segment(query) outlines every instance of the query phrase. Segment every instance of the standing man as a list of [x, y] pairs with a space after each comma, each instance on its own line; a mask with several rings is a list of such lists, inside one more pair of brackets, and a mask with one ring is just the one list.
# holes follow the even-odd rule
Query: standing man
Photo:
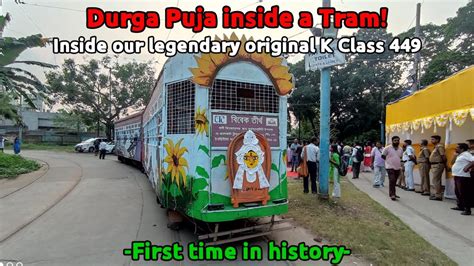
[[298, 147], [299, 147], [298, 140], [299, 139], [294, 139], [294, 142], [291, 144], [290, 149], [292, 153], [292, 166], [291, 170], [292, 172], [296, 172], [299, 162], [299, 157], [297, 153]]
[[[306, 146], [306, 150], [305, 148], [302, 153], [302, 157], [307, 158], [307, 163], [309, 175], [309, 177], [311, 180], [311, 189], [313, 194], [317, 194], [317, 189], [316, 182], [318, 169], [319, 153], [319, 148], [317, 147], [318, 143], [318, 138], [314, 137], [313, 137], [310, 144]], [[308, 176], [304, 177], [303, 176], [304, 193], [308, 193], [309, 191]]]
[[5, 139], [2, 134], [1, 136], [0, 134], [0, 150], [3, 154], [4, 152], [4, 147]]
[[474, 161], [474, 156], [468, 151], [469, 149], [468, 145], [464, 143], [459, 143], [455, 150], [457, 155], [456, 160], [452, 168], [452, 173], [454, 177], [455, 181], [455, 191], [457, 199], [457, 206], [451, 209], [455, 210], [464, 211], [460, 214], [465, 215], [471, 215], [471, 210], [472, 204], [471, 199], [473, 191], [472, 190], [472, 179], [469, 171], [466, 171], [468, 166]]
[[441, 139], [440, 135], [435, 135], [431, 137], [431, 142], [435, 147], [433, 151], [430, 156], [429, 160], [431, 165], [431, 170], [433, 178], [432, 180], [434, 185], [434, 193], [431, 194], [430, 199], [431, 200], [443, 201], [442, 190], [442, 176], [444, 171], [446, 167], [446, 159], [445, 150], [444, 146], [440, 143]]
[[371, 155], [372, 159], [371, 168], [374, 169], [374, 172], [373, 187], [377, 188], [381, 187], [384, 187], [384, 181], [386, 173], [385, 165], [385, 161], [382, 157], [383, 148], [381, 143], [382, 142], [378, 141], [376, 143], [376, 147], [371, 151]]
[[431, 152], [427, 146], [428, 146], [428, 142], [425, 138], [421, 142], [421, 146], [419, 155], [418, 156], [417, 160], [419, 167], [419, 171], [421, 179], [421, 190], [417, 192], [424, 196], [429, 196], [430, 194], [430, 175], [429, 177], [430, 166], [429, 159]]
[[352, 153], [352, 162], [353, 178], [351, 179], [358, 179], [359, 177], [360, 169], [362, 161], [363, 163], [364, 157], [364, 152], [362, 147], [360, 143], [356, 143], [356, 145], [353, 150]]
[[385, 167], [388, 174], [389, 182], [389, 194], [390, 198], [394, 201], [399, 198], [396, 194], [396, 183], [401, 171], [401, 164], [402, 150], [399, 146], [400, 142], [400, 138], [397, 136], [392, 136], [392, 145], [385, 148], [382, 152], [382, 157], [385, 161]]
[[101, 147], [99, 147], [101, 142], [100, 139], [97, 138], [94, 142], [93, 145], [94, 143], [94, 150], [95, 156], [97, 156], [99, 152], [99, 148]]
[[402, 159], [403, 164], [404, 162], [405, 175], [407, 186], [406, 190], [409, 191], [415, 191], [414, 186], [413, 170], [415, 165], [415, 152], [412, 146], [411, 147], [412, 141], [410, 140], [405, 140], [404, 142], [406, 146], [406, 148], [403, 154]]
[[99, 155], [99, 159], [105, 159], [106, 151], [107, 144], [106, 143], [104, 140], [102, 140], [99, 145], [100, 154]]

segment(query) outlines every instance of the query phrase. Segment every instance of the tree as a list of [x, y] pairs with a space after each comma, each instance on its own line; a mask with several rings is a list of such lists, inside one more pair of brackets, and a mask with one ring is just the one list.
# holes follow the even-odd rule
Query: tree
[[[341, 140], [352, 139], [364, 132], [379, 128], [379, 121], [383, 119], [384, 103], [394, 99], [401, 94], [401, 88], [398, 82], [401, 76], [400, 63], [393, 60], [396, 55], [388, 50], [382, 54], [348, 54], [348, 62], [344, 65], [333, 68], [331, 83], [331, 112], [330, 116], [332, 136]], [[288, 101], [291, 109], [299, 121], [308, 121], [315, 135], [319, 135], [319, 71], [313, 72], [304, 72], [304, 61], [290, 65], [291, 71], [296, 76], [296, 89]], [[355, 34], [358, 40], [367, 40], [371, 39], [386, 40], [387, 45], [393, 36], [382, 29], [373, 30], [361, 29]]]
[[104, 125], [106, 129], [106, 134], [108, 138], [112, 138], [113, 126], [113, 121], [125, 115], [132, 109], [137, 109], [141, 107], [146, 103], [155, 79], [155, 74], [153, 65], [149, 62], [144, 63], [132, 62], [121, 64], [117, 62], [112, 62], [111, 57], [105, 57], [100, 60], [93, 59], [81, 64], [76, 63], [73, 59], [66, 59], [60, 70], [47, 73], [46, 76], [48, 85], [52, 93], [52, 97], [56, 102], [67, 106], [74, 112], [94, 121], [98, 121]]
[[306, 72], [305, 69], [304, 61], [300, 61], [295, 64], [290, 64], [290, 69], [296, 80], [296, 88], [288, 100], [289, 105], [289, 109], [295, 116], [299, 122], [307, 122], [310, 124], [313, 136], [319, 135], [319, 107], [315, 104], [319, 102], [319, 78], [320, 76], [319, 71], [313, 72]]
[[85, 120], [83, 116], [80, 114], [73, 111], [69, 112], [63, 109], [59, 109], [53, 121], [55, 125], [64, 129], [73, 131], [77, 133], [83, 132], [84, 131], [88, 131], [89, 129], [93, 129], [94, 126], [93, 121], [88, 120], [90, 121]]
[[[438, 81], [442, 80], [459, 71], [474, 64], [474, 2], [470, 1], [467, 5], [459, 9], [456, 16], [447, 20], [447, 23], [440, 25], [427, 24], [421, 26], [421, 38], [423, 42], [423, 49], [420, 51], [422, 63], [420, 69], [421, 77], [420, 82], [422, 87], [427, 86]], [[400, 34], [399, 38], [414, 37], [415, 28], [411, 28], [406, 32]], [[409, 60], [413, 55], [401, 55], [399, 56]]]
[[[33, 108], [36, 108], [33, 99], [38, 97], [45, 98], [47, 90], [41, 81], [32, 73], [18, 66], [19, 65], [33, 65], [48, 68], [54, 68], [55, 66], [50, 64], [34, 61], [16, 61], [16, 58], [25, 50], [32, 47], [43, 47], [48, 43], [48, 39], [44, 38], [39, 34], [20, 38], [4, 37], [0, 38], [0, 89], [3, 94], [9, 94], [8, 97], [2, 95], [2, 101], [5, 105], [0, 110], [0, 117], [13, 118], [17, 123], [21, 123], [21, 117], [15, 107], [11, 104], [11, 100], [21, 97]], [[6, 16], [0, 16], [0, 31], [2, 31], [10, 20], [8, 13]], [[10, 98], [8, 104], [6, 98]]]
[[[413, 65], [414, 54], [395, 54], [387, 50], [384, 54], [350, 54], [345, 65], [332, 68], [331, 89], [331, 127], [337, 133], [337, 137], [342, 140], [358, 141], [375, 140], [380, 131], [380, 122], [384, 122], [385, 115], [384, 110], [387, 103], [400, 97], [405, 88], [409, 87], [408, 82], [403, 77]], [[423, 41], [423, 48], [420, 52], [421, 56], [421, 87], [426, 86], [443, 79], [461, 70], [474, 64], [473, 40], [474, 34], [474, 2], [470, 1], [466, 6], [459, 9], [456, 17], [448, 19], [447, 23], [442, 25], [427, 24], [421, 26], [421, 37]], [[304, 61], [290, 65], [291, 71], [295, 76], [296, 89], [288, 100], [289, 108], [299, 121], [309, 122], [315, 135], [319, 130], [319, 71], [306, 73], [304, 69]], [[358, 40], [385, 40], [387, 44], [393, 39], [392, 35], [381, 29], [375, 30], [361, 29], [355, 35]], [[401, 39], [414, 36], [415, 27], [397, 36]]]
[[9, 120], [16, 121], [18, 124], [21, 120], [21, 118], [18, 113], [17, 109], [12, 106], [11, 103], [13, 99], [8, 95], [4, 93], [0, 93], [0, 117], [2, 117]]

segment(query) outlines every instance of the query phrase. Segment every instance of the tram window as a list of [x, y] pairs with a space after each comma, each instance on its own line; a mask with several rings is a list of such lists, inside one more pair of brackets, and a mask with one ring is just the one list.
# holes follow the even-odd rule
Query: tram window
[[237, 97], [240, 98], [248, 98], [253, 99], [255, 96], [255, 92], [253, 90], [244, 88], [238, 88], [237, 91]]
[[241, 82], [216, 79], [214, 82], [210, 95], [211, 109], [253, 112], [274, 113], [279, 113], [279, 96], [277, 95], [273, 86]]
[[194, 120], [195, 98], [195, 85], [191, 81], [187, 80], [175, 83], [167, 84], [167, 102], [168, 106], [167, 113], [167, 126], [168, 134], [194, 134], [195, 130]]

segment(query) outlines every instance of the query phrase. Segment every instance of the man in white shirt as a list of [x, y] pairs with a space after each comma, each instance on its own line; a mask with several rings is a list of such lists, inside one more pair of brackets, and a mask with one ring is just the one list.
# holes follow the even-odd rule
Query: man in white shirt
[[0, 137], [0, 150], [3, 154], [4, 151], [4, 147], [5, 139], [1, 134]]
[[414, 187], [414, 183], [413, 172], [415, 164], [415, 152], [412, 146], [411, 147], [412, 141], [410, 140], [405, 140], [404, 143], [406, 144], [406, 148], [404, 152], [403, 151], [402, 161], [404, 164], [405, 175], [407, 186], [406, 190], [409, 191], [415, 191]]
[[386, 172], [385, 165], [385, 161], [382, 157], [382, 153], [383, 149], [382, 143], [379, 141], [376, 142], [376, 147], [373, 148], [371, 152], [372, 161], [371, 165], [374, 170], [374, 172], [373, 187], [377, 188], [382, 186], [383, 188]]
[[465, 215], [471, 215], [471, 209], [473, 202], [472, 203], [473, 188], [472, 179], [469, 171], [466, 171], [467, 166], [471, 164], [474, 160], [474, 156], [469, 152], [469, 146], [464, 143], [459, 143], [455, 150], [457, 155], [456, 160], [452, 167], [452, 174], [455, 179], [455, 191], [457, 199], [457, 207], [451, 208], [454, 210], [464, 211], [460, 214]]
[[99, 145], [100, 154], [99, 155], [99, 159], [105, 159], [106, 151], [107, 144], [106, 143], [104, 140], [102, 140]]
[[299, 139], [294, 139], [294, 141], [291, 145], [290, 148], [292, 152], [292, 161], [291, 170], [292, 172], [296, 172], [299, 164], [299, 159], [297, 151], [299, 146], [300, 146], [298, 140]]
[[[313, 137], [310, 144], [306, 146], [306, 149], [304, 149], [301, 155], [303, 159], [305, 155], [304, 153], [306, 150], [307, 154], [307, 163], [309, 175], [309, 177], [311, 180], [311, 189], [313, 194], [317, 194], [317, 188], [316, 184], [318, 169], [318, 165], [320, 153], [318, 145], [319, 140], [315, 137]], [[307, 176], [303, 178], [304, 192], [304, 193], [308, 193], [309, 191], [308, 176]]]

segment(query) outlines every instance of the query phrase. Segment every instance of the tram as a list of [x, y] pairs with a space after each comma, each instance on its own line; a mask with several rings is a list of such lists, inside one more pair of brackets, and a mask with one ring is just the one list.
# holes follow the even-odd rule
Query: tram
[[[277, 215], [287, 213], [288, 201], [286, 165], [287, 115], [287, 96], [294, 87], [293, 78], [284, 58], [271, 56], [267, 54], [249, 54], [242, 48], [237, 56], [231, 57], [227, 54], [179, 54], [166, 61], [155, 85], [149, 101], [144, 111], [132, 117], [123, 119], [116, 123], [117, 151], [120, 160], [133, 160], [141, 163], [161, 205], [196, 220], [215, 223], [242, 219]], [[246, 42], [245, 35], [240, 39], [233, 33], [228, 39]]]
[[142, 164], [142, 120], [143, 111], [141, 111], [129, 116], [119, 120], [114, 123], [115, 129], [115, 148], [117, 156], [119, 161], [129, 163], [141, 168]]

